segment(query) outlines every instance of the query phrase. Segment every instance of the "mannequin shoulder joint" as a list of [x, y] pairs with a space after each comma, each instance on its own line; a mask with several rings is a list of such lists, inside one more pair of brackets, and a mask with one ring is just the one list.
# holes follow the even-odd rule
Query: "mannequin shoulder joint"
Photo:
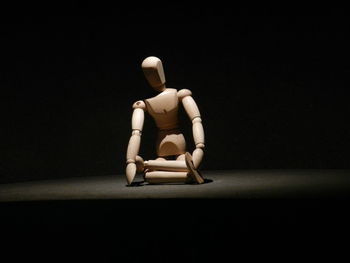
[[193, 95], [192, 94], [192, 92], [188, 89], [183, 89], [179, 90], [177, 94], [178, 94], [178, 98], [181, 100], [186, 97], [189, 96]]
[[135, 109], [139, 108], [145, 110], [146, 110], [146, 105], [142, 100], [138, 100], [140, 101], [136, 101], [133, 105], [132, 108]]

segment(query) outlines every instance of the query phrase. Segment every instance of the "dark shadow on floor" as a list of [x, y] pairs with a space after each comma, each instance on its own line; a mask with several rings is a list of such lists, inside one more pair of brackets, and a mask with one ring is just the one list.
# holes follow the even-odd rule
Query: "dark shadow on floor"
[[[157, 184], [151, 184], [144, 181], [135, 181], [137, 182], [133, 182], [129, 185], [124, 185], [127, 187], [139, 187], [144, 186], [161, 185], [186, 185], [183, 183], [177, 183]], [[213, 182], [213, 180], [211, 179], [204, 179], [204, 183], [202, 184], [208, 184]], [[188, 183], [190, 184], [185, 184], [188, 185], [199, 185], [196, 183]]]

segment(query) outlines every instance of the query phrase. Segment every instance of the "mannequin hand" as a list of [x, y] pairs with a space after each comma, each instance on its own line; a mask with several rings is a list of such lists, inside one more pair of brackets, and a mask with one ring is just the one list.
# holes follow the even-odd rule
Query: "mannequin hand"
[[136, 174], [136, 164], [134, 163], [128, 163], [126, 169], [126, 177], [128, 185], [130, 185], [134, 179], [134, 178]]
[[202, 161], [204, 154], [204, 152], [202, 148], [197, 148], [193, 151], [192, 156], [193, 163], [195, 168], [196, 168], [197, 170], [200, 165]]

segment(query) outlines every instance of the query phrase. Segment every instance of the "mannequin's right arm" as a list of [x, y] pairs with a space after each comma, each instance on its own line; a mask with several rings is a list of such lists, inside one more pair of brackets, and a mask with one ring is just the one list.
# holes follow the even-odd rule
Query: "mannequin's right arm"
[[133, 109], [134, 109], [132, 117], [132, 134], [130, 138], [127, 150], [126, 159], [127, 166], [126, 167], [126, 174], [127, 184], [131, 184], [136, 174], [136, 156], [138, 155], [141, 141], [141, 135], [144, 122], [144, 112], [146, 109], [146, 104], [142, 101], [138, 101], [133, 104]]

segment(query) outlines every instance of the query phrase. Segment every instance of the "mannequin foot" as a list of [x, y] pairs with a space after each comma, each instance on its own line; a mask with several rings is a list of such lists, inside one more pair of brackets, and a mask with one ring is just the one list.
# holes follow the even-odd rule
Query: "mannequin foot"
[[136, 156], [135, 165], [136, 163], [137, 171], [138, 173], [142, 173], [144, 170], [144, 161], [142, 157], [140, 156]]
[[199, 184], [205, 183], [204, 182], [204, 180], [202, 176], [199, 171], [195, 168], [193, 163], [191, 154], [187, 152], [185, 154], [185, 161], [187, 168], [188, 166], [190, 176], [193, 180], [195, 182]]

